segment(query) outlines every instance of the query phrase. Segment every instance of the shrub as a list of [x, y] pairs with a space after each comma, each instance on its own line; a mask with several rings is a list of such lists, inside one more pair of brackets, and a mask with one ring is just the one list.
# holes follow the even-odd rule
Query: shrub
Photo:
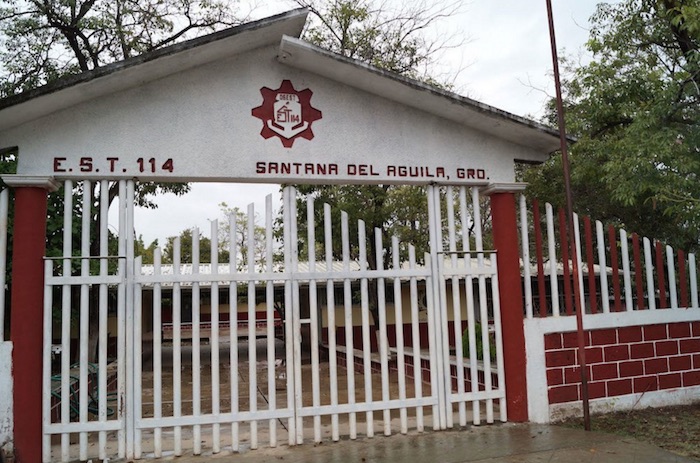
[[[475, 327], [477, 359], [482, 360], [484, 359], [483, 351], [482, 326], [480, 322], [476, 322], [474, 326]], [[489, 356], [491, 361], [495, 363], [496, 357], [496, 350], [495, 333], [488, 332], [489, 340]], [[465, 358], [470, 358], [469, 338], [468, 328], [464, 330], [462, 337], [462, 351]]]

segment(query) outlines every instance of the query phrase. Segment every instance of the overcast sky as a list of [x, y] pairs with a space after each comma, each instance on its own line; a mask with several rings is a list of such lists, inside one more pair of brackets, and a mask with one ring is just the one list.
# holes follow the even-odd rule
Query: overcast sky
[[[448, 23], [443, 25], [447, 30], [460, 31], [467, 39], [464, 45], [447, 53], [440, 64], [453, 73], [459, 71], [454, 85], [458, 93], [518, 115], [536, 118], [541, 117], [545, 101], [554, 93], [551, 73], [552, 69], [545, 0], [472, 0], [466, 2], [463, 13], [453, 16]], [[135, 216], [136, 233], [142, 235], [146, 244], [157, 238], [163, 246], [165, 237], [178, 234], [184, 229], [199, 226], [208, 236], [210, 219], [221, 218], [218, 204], [222, 201], [245, 210], [249, 202], [256, 202], [256, 211], [261, 211], [265, 195], [271, 193], [278, 204], [279, 187], [271, 185], [200, 184], [192, 184], [192, 192], [175, 200], [172, 195], [164, 195], [156, 201], [161, 206], [155, 210], [136, 209]], [[583, 47], [588, 37], [588, 21], [599, 1], [591, 0], [553, 0], [558, 49], [581, 60], [587, 59]], [[291, 3], [281, 2], [265, 2], [265, 7], [256, 10], [256, 19], [295, 8]]]

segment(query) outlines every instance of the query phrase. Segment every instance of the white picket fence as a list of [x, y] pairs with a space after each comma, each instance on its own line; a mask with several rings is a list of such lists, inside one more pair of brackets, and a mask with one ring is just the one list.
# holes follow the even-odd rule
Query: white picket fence
[[[431, 251], [419, 265], [414, 247], [394, 239], [385, 244], [381, 229], [369, 234], [361, 220], [351, 237], [348, 214], [341, 214], [340, 236], [335, 236], [330, 205], [322, 207], [322, 237], [317, 237], [315, 201], [308, 197], [306, 214], [298, 214], [295, 188], [286, 186], [283, 196], [283, 263], [274, 262], [275, 241], [271, 197], [266, 198], [263, 254], [255, 254], [255, 207], [249, 206], [244, 257], [235, 236], [229, 236], [229, 262], [219, 263], [219, 222], [213, 221], [210, 232], [211, 262], [200, 263], [201, 233], [194, 229], [190, 262], [184, 262], [182, 242], [174, 240], [172, 265], [163, 266], [161, 250], [154, 252], [154, 265], [147, 268], [134, 253], [134, 182], [121, 180], [118, 185], [119, 232], [110, 238], [107, 221], [109, 182], [82, 182], [80, 245], [74, 250], [73, 182], [65, 183], [63, 258], [46, 260], [44, 323], [44, 461], [120, 457], [136, 458], [229, 451], [323, 440], [327, 432], [331, 440], [375, 435], [377, 425], [383, 435], [452, 427], [506, 420], [504, 372], [495, 254], [483, 249], [479, 188], [428, 188]], [[465, 358], [461, 344], [465, 323], [471, 353], [476, 351], [477, 337], [483, 342], [483, 358]], [[300, 261], [298, 227], [306, 224], [307, 262]], [[375, 245], [376, 270], [369, 267], [369, 240]], [[341, 241], [342, 255], [339, 263], [331, 251], [334, 240]], [[97, 362], [89, 363], [90, 340], [97, 344]], [[280, 318], [284, 328], [284, 343], [274, 337]], [[92, 212], [93, 189], [100, 194], [98, 209]], [[99, 256], [91, 255], [90, 242], [99, 241]], [[234, 215], [229, 220], [231, 235], [238, 224]], [[110, 240], [117, 242], [116, 256], [110, 254]], [[99, 217], [99, 229], [95, 232], [92, 217]], [[375, 297], [377, 321], [370, 312]], [[487, 355], [494, 341], [496, 358]], [[390, 265], [384, 265], [384, 256], [391, 254]], [[357, 249], [357, 260], [351, 259], [351, 249]], [[420, 306], [422, 290], [427, 305]]]
[[[595, 221], [595, 233], [590, 218], [581, 219], [575, 214], [574, 228], [579, 272], [580, 302], [586, 314], [665, 309], [698, 308], [698, 286], [696, 257], [653, 240], [610, 227], [606, 229], [600, 221]], [[545, 203], [545, 215], [542, 221], [537, 202], [529, 209], [525, 197], [520, 196], [520, 220], [526, 318], [573, 315], [572, 262], [565, 245], [568, 241], [561, 209], [557, 221], [551, 204]]]

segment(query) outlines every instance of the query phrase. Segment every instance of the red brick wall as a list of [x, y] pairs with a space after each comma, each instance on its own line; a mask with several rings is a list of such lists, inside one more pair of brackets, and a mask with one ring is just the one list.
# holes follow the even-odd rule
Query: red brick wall
[[[588, 366], [589, 397], [593, 399], [700, 385], [700, 321], [594, 330], [587, 332], [586, 358]], [[577, 332], [546, 334], [544, 341], [549, 403], [554, 404], [580, 400], [580, 373], [577, 356]]]

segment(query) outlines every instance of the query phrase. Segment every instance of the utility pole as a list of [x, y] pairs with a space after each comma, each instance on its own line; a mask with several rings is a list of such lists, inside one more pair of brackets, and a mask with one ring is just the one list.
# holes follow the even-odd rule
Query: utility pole
[[[570, 165], [567, 146], [566, 131], [557, 51], [551, 0], [546, 0], [555, 85], [558, 122], [562, 157], [563, 172], [565, 185], [567, 217], [567, 224], [573, 270], [572, 274], [574, 291], [574, 300], [576, 312], [578, 347], [578, 358], [581, 376], [581, 395], [585, 430], [591, 431], [590, 418], [587, 366], [585, 352], [586, 343], [583, 326], [583, 313], [584, 307], [581, 301], [581, 293], [582, 289], [579, 284], [578, 250], [575, 243], [573, 199], [570, 176]], [[568, 262], [563, 262], [563, 265], [568, 265]]]

